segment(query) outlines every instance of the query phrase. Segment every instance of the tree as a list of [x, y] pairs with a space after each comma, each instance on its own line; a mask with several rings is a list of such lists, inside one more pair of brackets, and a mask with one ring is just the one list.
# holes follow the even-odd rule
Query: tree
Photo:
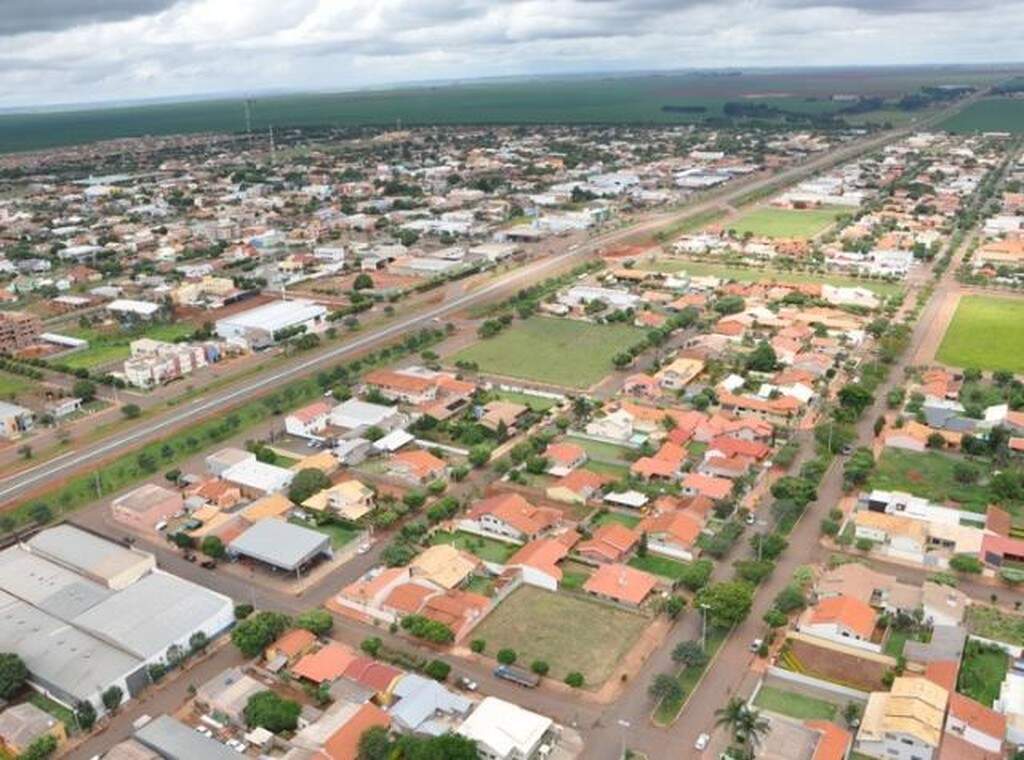
[[482, 639], [475, 639], [470, 642], [470, 648], [472, 652], [477, 653], [483, 653], [486, 647], [486, 641]]
[[374, 726], [363, 732], [358, 743], [358, 760], [389, 760], [391, 753], [391, 742], [386, 728], [379, 726]]
[[301, 470], [294, 476], [288, 492], [289, 499], [296, 504], [301, 504], [309, 498], [320, 491], [330, 487], [331, 482], [328, 476], [320, 470], [315, 468], [306, 468]]
[[775, 370], [777, 366], [777, 357], [776, 353], [770, 344], [766, 341], [761, 340], [746, 358], [745, 362], [748, 370], [759, 372], [771, 372]]
[[684, 695], [684, 691], [678, 680], [673, 674], [663, 673], [657, 675], [653, 680], [648, 689], [648, 693], [653, 700], [660, 701], [680, 701]]
[[688, 563], [678, 576], [678, 582], [691, 591], [698, 591], [706, 585], [714, 568], [714, 563], [708, 559], [701, 559]]
[[773, 628], [778, 628], [786, 625], [788, 621], [786, 614], [779, 610], [774, 608], [767, 611], [762, 618], [766, 624]]
[[251, 604], [237, 604], [234, 609], [234, 616], [236, 621], [245, 619], [253, 613], [254, 609]]
[[666, 615], [671, 619], [676, 619], [686, 607], [686, 600], [676, 595], [672, 595], [666, 600], [664, 608]]
[[34, 741], [18, 756], [20, 760], [44, 760], [49, 757], [56, 751], [58, 744], [56, 737], [51, 734], [45, 734]]
[[468, 455], [468, 460], [473, 467], [478, 468], [483, 467], [489, 460], [492, 452], [492, 448], [485, 444], [479, 444], [471, 448]]
[[549, 664], [543, 660], [534, 660], [531, 664], [531, 671], [536, 674], [543, 677], [549, 672], [550, 668]]
[[701, 590], [697, 595], [697, 603], [701, 606], [706, 606], [709, 619], [713, 625], [724, 628], [730, 628], [743, 620], [749, 612], [753, 598], [753, 587], [743, 581], [729, 581], [716, 583]]
[[404, 616], [401, 621], [401, 628], [416, 637], [432, 643], [441, 644], [448, 644], [454, 641], [454, 633], [448, 625], [417, 614]]
[[88, 732], [96, 722], [97, 714], [94, 706], [90, 701], [84, 700], [79, 700], [75, 706], [75, 718], [80, 728], [84, 731]]
[[208, 646], [209, 642], [207, 635], [201, 631], [197, 631], [190, 636], [189, 641], [189, 648], [192, 653], [201, 652]]
[[369, 637], [360, 642], [360, 649], [364, 652], [375, 658], [377, 657], [383, 644], [382, 638], [377, 637]]
[[585, 681], [583, 674], [577, 671], [574, 671], [567, 674], [564, 680], [565, 683], [571, 687], [576, 688], [580, 688], [584, 685]]
[[642, 558], [647, 556], [648, 552], [648, 536], [646, 531], [643, 531], [638, 542], [636, 553], [637, 556]]
[[762, 717], [759, 712], [750, 708], [741, 698], [734, 697], [729, 700], [725, 707], [716, 710], [716, 727], [723, 727], [729, 730], [738, 744], [746, 745], [749, 755], [753, 757], [757, 746], [770, 729], [768, 721]]
[[27, 667], [19, 655], [12, 653], [0, 653], [0, 699], [9, 700], [17, 695], [23, 687], [28, 677]]
[[762, 560], [751, 559], [747, 560], [739, 560], [734, 563], [738, 576], [743, 580], [755, 585], [759, 584], [770, 575], [774, 569], [774, 562], [766, 559]]
[[728, 295], [720, 298], [715, 302], [713, 307], [715, 311], [722, 315], [730, 315], [742, 312], [745, 308], [745, 302], [742, 297], [735, 295]]
[[121, 406], [121, 412], [126, 419], [137, 419], [141, 414], [141, 408], [136, 404], [131, 403]]
[[933, 449], [940, 450], [944, 448], [946, 444], [946, 439], [940, 432], [933, 432], [928, 437], [926, 443], [927, 447]]
[[853, 410], [858, 417], [873, 401], [873, 397], [870, 391], [863, 386], [857, 383], [850, 383], [839, 390], [838, 399], [842, 407]]
[[514, 649], [506, 648], [497, 651], [496, 658], [499, 663], [505, 665], [510, 665], [514, 664], [517, 658], [517, 654]]
[[357, 275], [353, 282], [353, 289], [355, 290], [374, 289], [374, 283], [372, 277], [368, 274], [364, 272]]
[[435, 680], [442, 682], [446, 680], [451, 671], [451, 666], [442, 660], [434, 659], [427, 663], [424, 669], [426, 675]]
[[805, 607], [807, 603], [803, 590], [795, 584], [789, 584], [781, 591], [777, 595], [774, 602], [774, 607], [784, 614], [788, 614]]
[[266, 611], [261, 611], [237, 624], [233, 630], [231, 636], [232, 641], [245, 656], [254, 657], [259, 654], [285, 631], [290, 622], [289, 618], [283, 614]]
[[301, 708], [297, 702], [282, 698], [274, 692], [268, 690], [257, 693], [250, 697], [244, 709], [243, 714], [248, 728], [261, 727], [275, 733], [296, 729]]
[[208, 535], [203, 538], [200, 545], [200, 550], [208, 556], [216, 559], [220, 559], [226, 556], [226, 549], [222, 541], [219, 537], [212, 535]]
[[113, 712], [120, 706], [123, 698], [123, 692], [121, 688], [115, 685], [112, 685], [102, 692], [101, 699], [104, 706], [108, 712]]
[[983, 569], [983, 564], [976, 556], [968, 554], [958, 554], [949, 559], [949, 567], [958, 572], [974, 574], [980, 574]]
[[708, 656], [700, 642], [694, 641], [682, 641], [673, 650], [671, 654], [673, 660], [680, 663], [684, 664], [688, 667], [701, 667], [706, 664], [708, 660]]
[[75, 381], [72, 387], [72, 393], [74, 396], [82, 399], [83, 403], [88, 403], [94, 400], [96, 396], [96, 384], [87, 379], [80, 379]]
[[333, 618], [327, 610], [321, 608], [317, 608], [301, 614], [297, 617], [295, 622], [297, 627], [305, 629], [313, 633], [318, 636], [326, 635], [333, 628]]

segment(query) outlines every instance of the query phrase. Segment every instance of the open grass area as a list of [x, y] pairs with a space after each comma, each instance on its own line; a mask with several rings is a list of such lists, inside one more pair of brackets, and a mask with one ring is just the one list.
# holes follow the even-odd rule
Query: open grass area
[[709, 627], [707, 634], [706, 651], [708, 655], [708, 661], [704, 666], [695, 668], [685, 666], [677, 673], [677, 678], [683, 690], [683, 698], [676, 700], [662, 700], [655, 709], [653, 714], [654, 722], [662, 726], [671, 724], [677, 717], [707, 668], [714, 659], [716, 653], [728, 637], [730, 630]]
[[0, 372], [0, 398], [5, 399], [9, 399], [29, 391], [36, 385], [36, 381], [34, 381], [22, 376], [6, 372]]
[[834, 275], [807, 273], [745, 267], [734, 267], [725, 265], [668, 258], [664, 258], [651, 262], [644, 261], [637, 265], [641, 269], [670, 273], [684, 272], [692, 276], [712, 276], [744, 282], [772, 282], [790, 284], [824, 283], [839, 287], [864, 287], [882, 297], [888, 297], [902, 292], [902, 286], [896, 283]]
[[65, 365], [74, 369], [91, 369], [127, 359], [130, 354], [129, 346], [131, 342], [142, 337], [171, 342], [178, 338], [192, 334], [195, 330], [195, 326], [189, 323], [170, 323], [154, 325], [132, 333], [92, 329], [77, 329], [66, 331], [70, 336], [89, 340], [89, 347], [54, 359], [54, 363]]
[[868, 489], [877, 489], [902, 491], [940, 503], [954, 501], [971, 511], [984, 512], [993, 498], [983, 481], [976, 484], [961, 484], [955, 480], [953, 473], [957, 459], [951, 456], [931, 451], [920, 453], [886, 447], [878, 460], [877, 465], [867, 484]]
[[681, 577], [686, 572], [687, 564], [681, 561], [648, 553], [645, 557], [635, 556], [628, 561], [629, 566], [675, 581]]
[[511, 648], [518, 654], [518, 663], [527, 665], [538, 658], [550, 664], [550, 676], [561, 681], [568, 672], [578, 671], [583, 674], [587, 685], [596, 687], [607, 679], [650, 621], [644, 616], [574, 595], [551, 592], [524, 585], [511, 594], [474, 630], [474, 638], [484, 639], [488, 645], [486, 651], [492, 655], [502, 648]]
[[610, 511], [597, 515], [593, 521], [593, 524], [598, 527], [612, 523], [616, 523], [621, 524], [629, 528], [634, 528], [642, 519], [638, 516], [626, 514], [618, 512]]
[[995, 607], [978, 604], [973, 604], [967, 608], [965, 621], [968, 632], [984, 638], [1000, 641], [1017, 646], [1024, 646], [1024, 616], [1007, 613]]
[[941, 363], [956, 367], [989, 370], [1006, 370], [1017, 373], [1024, 372], [1024, 300], [987, 296], [965, 296], [960, 300], [953, 318], [939, 347], [936, 357]]
[[356, 538], [361, 532], [353, 528], [335, 523], [329, 523], [318, 526], [315, 522], [302, 520], [297, 518], [292, 518], [288, 521], [296, 525], [328, 535], [331, 539], [332, 548], [337, 549], [346, 545]]
[[821, 720], [832, 721], [836, 716], [839, 708], [834, 703], [779, 688], [764, 685], [758, 692], [753, 704], [757, 707], [802, 721], [811, 720]]
[[1003, 650], [994, 646], [987, 646], [974, 641], [969, 641], [965, 649], [963, 660], [957, 682], [957, 691], [968, 696], [986, 706], [991, 706], [1000, 694], [1002, 684], [1009, 668], [1009, 655]]
[[551, 399], [520, 392], [497, 390], [492, 394], [498, 399], [527, 406], [533, 411], [542, 413], [547, 411], [553, 407], [558, 403], [555, 399]]
[[431, 536], [431, 544], [451, 544], [459, 549], [473, 554], [486, 561], [502, 564], [513, 554], [518, 550], [519, 546], [475, 535], [462, 531], [450, 532], [438, 531]]
[[822, 233], [832, 225], [843, 211], [828, 208], [800, 210], [764, 207], [752, 210], [735, 220], [726, 223], [727, 228], [734, 230], [741, 236], [749, 233], [758, 237], [810, 239]]
[[534, 317], [524, 321], [516, 321], [495, 337], [482, 340], [451, 357], [451, 361], [467, 361], [476, 363], [482, 372], [503, 376], [520, 378], [567, 388], [588, 388], [599, 381], [613, 370], [612, 357], [644, 338], [643, 331], [627, 325], [597, 325], [575, 320]]
[[569, 435], [566, 440], [583, 448], [591, 461], [599, 461], [617, 464], [629, 464], [636, 455], [632, 449], [604, 441], [599, 441], [580, 436]]
[[986, 132], [992, 131], [1018, 133], [1024, 133], [1024, 100], [1009, 98], [987, 98], [976, 102], [945, 120], [939, 126], [943, 129], [957, 133]]

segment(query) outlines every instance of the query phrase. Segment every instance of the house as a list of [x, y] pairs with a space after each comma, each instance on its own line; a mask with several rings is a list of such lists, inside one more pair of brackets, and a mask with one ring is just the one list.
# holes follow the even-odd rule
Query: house
[[115, 520], [140, 530], [151, 531], [157, 526], [163, 524], [173, 516], [185, 509], [181, 493], [156, 484], [145, 484], [111, 501], [111, 511]]
[[932, 760], [937, 754], [942, 738], [944, 719], [950, 692], [925, 678], [902, 676], [894, 679], [890, 692], [872, 692], [866, 705], [855, 743], [855, 751], [874, 758], [892, 758], [896, 760]]
[[363, 433], [371, 428], [375, 428], [385, 433], [402, 427], [408, 422], [407, 417], [394, 407], [385, 405], [371, 403], [355, 399], [349, 399], [334, 407], [330, 415], [329, 424], [343, 430], [358, 433]]
[[694, 559], [696, 543], [702, 531], [702, 523], [682, 509], [662, 512], [645, 518], [638, 524], [637, 530], [648, 535], [648, 551], [687, 561]]
[[541, 538], [527, 543], [506, 560], [506, 567], [519, 568], [524, 583], [556, 592], [564, 574], [558, 564], [568, 553], [572, 544], [560, 538]]
[[923, 452], [931, 447], [931, 436], [938, 435], [943, 439], [943, 448], [959, 448], [962, 437], [962, 433], [941, 429], [936, 429], [920, 423], [914, 420], [908, 420], [900, 428], [889, 428], [882, 435], [883, 444], [887, 447], [917, 452]]
[[584, 584], [583, 590], [591, 595], [631, 606], [640, 606], [658, 583], [652, 575], [624, 564], [614, 563], [601, 565]]
[[34, 426], [34, 416], [31, 410], [9, 402], [0, 402], [0, 437], [9, 440], [19, 439], [23, 433], [29, 431]]
[[423, 616], [445, 625], [453, 632], [456, 642], [460, 641], [484, 616], [491, 605], [490, 599], [480, 594], [459, 589], [451, 589], [445, 592], [428, 597], [420, 611]]
[[698, 473], [688, 473], [681, 482], [682, 493], [689, 496], [704, 496], [714, 501], [722, 501], [727, 499], [731, 496], [733, 489], [733, 484], [731, 480], [719, 477], [705, 475]]
[[488, 403], [479, 410], [478, 423], [494, 433], [503, 427], [508, 431], [515, 430], [520, 419], [530, 411], [528, 406], [511, 402], [496, 400]]
[[389, 473], [394, 476], [418, 484], [425, 484], [437, 480], [445, 478], [447, 465], [445, 461], [424, 450], [413, 450], [394, 454], [388, 462]]
[[377, 727], [387, 730], [391, 724], [391, 718], [385, 711], [370, 701], [355, 708], [354, 713], [323, 743], [323, 751], [318, 755], [325, 756], [331, 760], [353, 760], [359, 755], [359, 741], [363, 734], [370, 729]]
[[926, 524], [911, 518], [868, 511], [859, 511], [854, 514], [855, 537], [859, 539], [867, 539], [879, 545], [884, 552], [916, 562], [922, 562], [925, 553], [928, 539]]
[[437, 395], [437, 385], [434, 379], [411, 372], [399, 370], [379, 369], [368, 373], [363, 379], [364, 386], [367, 390], [376, 391], [386, 398], [392, 401], [399, 401], [414, 405], [424, 404], [435, 399]]
[[411, 577], [426, 579], [445, 589], [451, 589], [461, 586], [480, 566], [480, 560], [471, 554], [459, 550], [449, 544], [437, 544], [426, 549], [413, 559], [409, 566]]
[[791, 424], [801, 413], [805, 405], [792, 396], [780, 395], [775, 398], [764, 399], [756, 396], [738, 395], [724, 391], [718, 393], [718, 401], [723, 412], [735, 415], [750, 415], [774, 424], [785, 425]]
[[556, 509], [535, 507], [522, 496], [514, 492], [490, 497], [476, 503], [468, 513], [468, 518], [482, 531], [522, 542], [532, 541], [560, 524], [562, 520], [562, 513]]
[[473, 705], [471, 701], [460, 695], [455, 694], [433, 679], [410, 673], [403, 676], [396, 682], [392, 690], [392, 697], [398, 701], [388, 710], [394, 729], [399, 732], [426, 736], [441, 736], [452, 730], [454, 724], [467, 716]]
[[574, 471], [563, 477], [547, 488], [545, 494], [550, 500], [571, 504], [583, 504], [600, 491], [602, 487], [612, 481], [608, 477], [600, 475], [589, 470], [581, 468]]
[[290, 669], [293, 675], [316, 684], [329, 683], [341, 677], [357, 658], [356, 653], [346, 645], [332, 641], [314, 652], [305, 655]]
[[579, 543], [576, 550], [581, 555], [587, 558], [600, 563], [609, 563], [620, 562], [632, 551], [639, 539], [639, 534], [635, 531], [618, 522], [609, 522], [594, 530], [590, 539]]
[[360, 481], [353, 479], [344, 481], [321, 491], [302, 502], [303, 508], [319, 512], [329, 511], [351, 521], [356, 521], [373, 511], [375, 507], [375, 495], [373, 489]]
[[300, 628], [294, 628], [287, 631], [265, 648], [264, 653], [264, 658], [269, 665], [271, 670], [275, 670], [273, 666], [276, 662], [282, 665], [290, 663], [307, 654], [317, 645], [317, 637], [308, 630]]
[[478, 753], [487, 760], [527, 760], [537, 757], [542, 745], [547, 744], [555, 725], [551, 719], [528, 710], [510, 702], [489, 696], [484, 698], [466, 720], [456, 729], [456, 733], [476, 743]]
[[653, 456], [637, 459], [630, 467], [631, 472], [639, 477], [649, 480], [657, 479], [668, 480], [673, 480], [677, 479], [687, 455], [686, 449], [682, 446], [667, 440]]
[[229, 722], [237, 726], [245, 726], [244, 710], [250, 697], [267, 689], [264, 684], [243, 672], [241, 668], [228, 668], [197, 688], [195, 702], [216, 719], [222, 722]]
[[810, 760], [847, 760], [853, 739], [853, 735], [848, 731], [844, 730], [834, 723], [823, 720], [813, 720], [804, 722], [804, 727], [820, 734], [812, 756]]
[[634, 423], [634, 415], [624, 409], [620, 409], [595, 418], [588, 423], [585, 430], [588, 435], [597, 438], [620, 443], [626, 442], [633, 438], [636, 429]]
[[661, 394], [660, 388], [658, 382], [654, 377], [641, 373], [628, 376], [623, 384], [621, 392], [626, 395], [647, 400], [656, 400]]
[[853, 596], [837, 595], [820, 600], [818, 604], [806, 610], [802, 616], [797, 629], [804, 633], [877, 652], [881, 651], [881, 646], [870, 641], [876, 625], [877, 615], [870, 605]]
[[665, 390], [674, 391], [682, 390], [704, 370], [704, 362], [698, 359], [683, 357], [679, 357], [664, 367], [654, 375], [659, 387]]
[[318, 439], [326, 427], [330, 418], [333, 406], [325, 401], [320, 400], [294, 411], [285, 417], [285, 430], [288, 434], [309, 439]]
[[[947, 715], [941, 757], [973, 757], [985, 752], [993, 760], [1003, 757], [1004, 743], [1007, 730], [1007, 716], [955, 691], [950, 691]], [[960, 742], [966, 743], [968, 747], [959, 746]], [[947, 749], [956, 751], [947, 755]]]
[[63, 744], [67, 738], [64, 724], [31, 702], [25, 702], [5, 709], [0, 715], [0, 747], [17, 756], [21, 755], [36, 741], [47, 735], [53, 736], [59, 745]]
[[568, 442], [556, 442], [548, 445], [543, 455], [551, 462], [547, 473], [561, 478], [586, 463], [588, 457], [584, 448], [580, 445]]

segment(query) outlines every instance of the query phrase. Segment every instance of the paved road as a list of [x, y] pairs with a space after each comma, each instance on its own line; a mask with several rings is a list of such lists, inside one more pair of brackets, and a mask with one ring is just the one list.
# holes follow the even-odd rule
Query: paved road
[[738, 200], [749, 193], [778, 185], [790, 184], [888, 143], [905, 132], [901, 130], [883, 133], [851, 143], [775, 174], [733, 184], [725, 191], [668, 212], [658, 212], [630, 226], [604, 234], [565, 252], [528, 264], [486, 286], [411, 316], [278, 370], [247, 380], [235, 387], [185, 404], [158, 417], [151, 418], [134, 428], [76, 451], [71, 451], [0, 480], [0, 505], [13, 506], [18, 500], [56, 481], [73, 475], [137, 445], [141, 445], [212, 414], [225, 411], [278, 385], [309, 374], [336, 361], [359, 353], [471, 306], [499, 298], [585, 257], [628, 239], [652, 234], [678, 219], [701, 213]]

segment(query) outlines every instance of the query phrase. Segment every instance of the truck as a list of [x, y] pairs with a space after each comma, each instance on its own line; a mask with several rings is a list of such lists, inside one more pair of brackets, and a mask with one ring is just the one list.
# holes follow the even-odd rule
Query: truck
[[532, 688], [538, 686], [541, 680], [539, 676], [529, 671], [509, 665], [499, 665], [494, 669], [493, 674], [496, 677], [511, 681], [525, 687]]

